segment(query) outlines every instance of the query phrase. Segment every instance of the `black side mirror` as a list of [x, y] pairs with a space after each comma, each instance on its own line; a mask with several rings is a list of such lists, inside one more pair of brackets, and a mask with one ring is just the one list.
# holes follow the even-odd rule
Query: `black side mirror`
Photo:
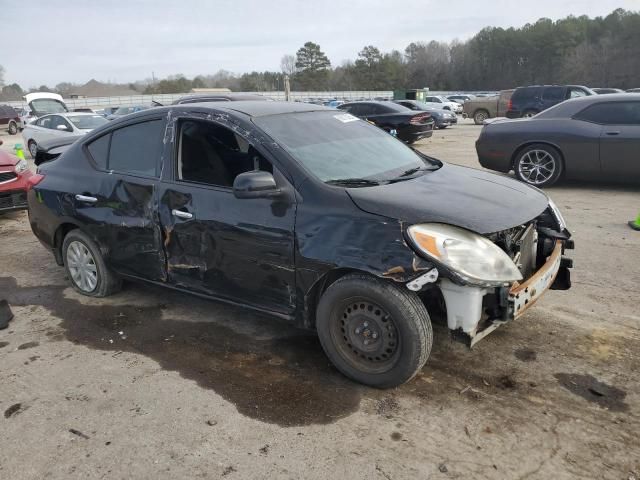
[[279, 196], [281, 192], [277, 186], [274, 178], [271, 173], [263, 171], [251, 171], [237, 175], [233, 184], [233, 192], [236, 198], [242, 199], [251, 198], [266, 198]]

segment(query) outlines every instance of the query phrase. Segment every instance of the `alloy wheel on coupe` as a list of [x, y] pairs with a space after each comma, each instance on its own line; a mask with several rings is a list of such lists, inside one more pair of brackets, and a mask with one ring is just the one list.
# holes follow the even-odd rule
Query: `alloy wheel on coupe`
[[543, 185], [550, 181], [554, 176], [558, 167], [556, 159], [548, 151], [544, 150], [535, 149], [530, 150], [523, 154], [518, 163], [518, 172], [520, 177], [528, 183], [535, 185]]

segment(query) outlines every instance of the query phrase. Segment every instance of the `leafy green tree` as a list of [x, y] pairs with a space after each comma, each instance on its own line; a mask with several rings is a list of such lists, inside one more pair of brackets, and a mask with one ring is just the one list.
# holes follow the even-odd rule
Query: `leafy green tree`
[[307, 42], [296, 52], [296, 61], [295, 66], [297, 70], [295, 77], [295, 84], [301, 88], [312, 90], [318, 90], [327, 88], [329, 75], [329, 71], [331, 64], [327, 56], [321, 49], [319, 45], [312, 42]]

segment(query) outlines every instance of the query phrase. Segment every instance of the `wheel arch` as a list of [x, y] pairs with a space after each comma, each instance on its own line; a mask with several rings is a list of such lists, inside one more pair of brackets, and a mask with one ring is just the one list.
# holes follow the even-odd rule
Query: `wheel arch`
[[314, 282], [304, 295], [304, 312], [302, 322], [302, 327], [315, 329], [316, 321], [316, 310], [320, 299], [322, 295], [331, 285], [344, 276], [351, 274], [360, 274], [369, 276], [373, 278], [383, 278], [366, 271], [354, 268], [342, 267], [337, 267], [326, 272]]
[[58, 265], [63, 266], [64, 264], [64, 259], [62, 253], [62, 247], [64, 239], [69, 232], [76, 229], [80, 229], [80, 225], [76, 223], [69, 221], [65, 221], [58, 226], [54, 234], [53, 239], [53, 251], [56, 262]]

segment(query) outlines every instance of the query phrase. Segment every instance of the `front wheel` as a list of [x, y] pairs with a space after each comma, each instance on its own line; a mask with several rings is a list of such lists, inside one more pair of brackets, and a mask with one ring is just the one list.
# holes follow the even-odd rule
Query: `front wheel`
[[562, 172], [563, 165], [559, 151], [550, 145], [542, 144], [535, 144], [527, 147], [518, 154], [514, 162], [514, 170], [517, 178], [524, 182], [537, 187], [545, 187], [551, 185], [557, 181]]
[[18, 130], [18, 126], [17, 126], [16, 122], [10, 122], [8, 128], [8, 132], [10, 135], [14, 135], [17, 134]]
[[341, 278], [331, 285], [322, 296], [318, 305], [316, 325], [320, 341], [326, 354], [339, 371], [355, 381], [377, 388], [391, 388], [402, 384], [413, 378], [424, 365], [431, 351], [433, 334], [430, 318], [424, 305], [414, 293], [393, 284], [362, 274], [351, 274]]
[[37, 150], [37, 145], [35, 141], [33, 140], [29, 140], [28, 145], [28, 149], [32, 158], [34, 159], [36, 158]]

